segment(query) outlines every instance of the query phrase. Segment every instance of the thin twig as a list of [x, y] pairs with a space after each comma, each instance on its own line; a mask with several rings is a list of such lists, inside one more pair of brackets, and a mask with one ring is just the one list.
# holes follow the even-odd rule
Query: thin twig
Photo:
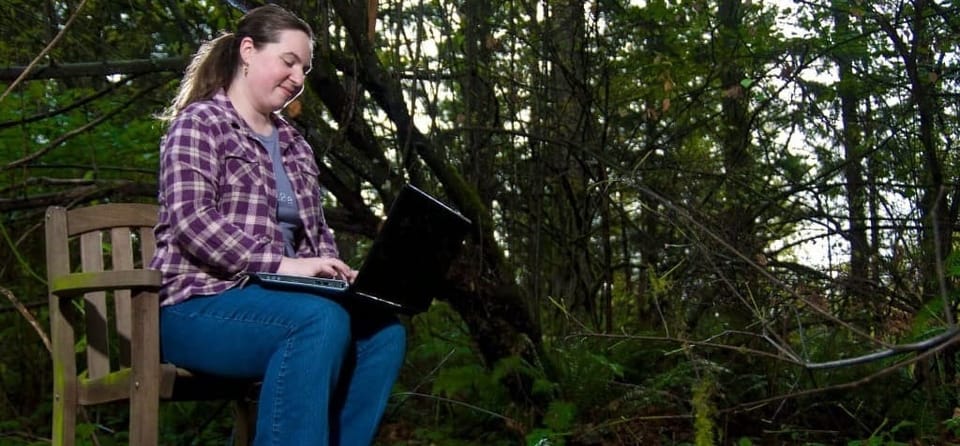
[[462, 406], [481, 413], [503, 420], [509, 424], [516, 425], [516, 420], [506, 416], [502, 415], [472, 404], [465, 402], [448, 398], [428, 394], [413, 392], [399, 392], [393, 395], [400, 396], [412, 396], [425, 398]]
[[19, 83], [28, 76], [30, 72], [39, 62], [42, 58], [46, 56], [65, 34], [81, 11], [86, 3], [86, 0], [82, 0], [81, 2], [74, 12], [51, 42], [39, 53], [23, 71], [17, 79], [13, 81], [0, 97], [0, 102], [2, 102]]
[[[448, 360], [452, 357], [455, 352], [455, 348], [452, 348], [438, 364], [428, 373], [412, 388], [411, 395], [416, 395], [419, 388], [425, 384], [429, 378], [436, 374]], [[402, 398], [396, 405], [391, 412], [391, 414], [396, 413], [409, 398]]]
[[17, 309], [31, 325], [41, 339], [48, 352], [52, 354], [52, 350], [51, 341], [39, 322], [33, 315], [16, 297], [13, 292], [4, 287], [0, 287], [0, 293], [4, 294], [7, 298]]
[[626, 340], [657, 341], [682, 344], [682, 350], [688, 350], [693, 347], [706, 347], [733, 351], [745, 354], [751, 354], [762, 356], [796, 365], [804, 365], [804, 363], [796, 358], [792, 355], [781, 355], [751, 348], [730, 345], [705, 341], [701, 341], [661, 336], [630, 335], [620, 334], [589, 333], [567, 335], [566, 338], [581, 337], [588, 337], [612, 339]]

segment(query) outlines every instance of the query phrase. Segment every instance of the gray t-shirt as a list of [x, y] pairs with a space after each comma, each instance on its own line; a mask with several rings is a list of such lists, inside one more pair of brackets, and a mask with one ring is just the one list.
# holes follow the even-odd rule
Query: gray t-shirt
[[302, 222], [299, 216], [299, 210], [288, 174], [284, 168], [279, 148], [279, 136], [275, 128], [270, 136], [256, 135], [267, 150], [273, 162], [273, 169], [277, 185], [277, 216], [284, 240], [284, 252], [287, 257], [295, 257], [299, 235], [302, 230]]

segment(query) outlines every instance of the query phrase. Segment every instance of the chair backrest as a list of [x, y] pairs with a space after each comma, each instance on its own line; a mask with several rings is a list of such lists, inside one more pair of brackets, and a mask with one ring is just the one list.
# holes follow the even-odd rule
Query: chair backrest
[[[251, 380], [238, 380], [195, 374], [170, 364], [161, 364], [159, 352], [159, 304], [160, 272], [147, 268], [154, 251], [155, 242], [153, 228], [158, 218], [158, 206], [144, 204], [105, 204], [69, 210], [61, 207], [49, 207], [46, 216], [46, 247], [54, 389], [52, 443], [60, 445], [74, 445], [77, 407], [123, 400], [130, 401], [129, 437], [131, 445], [154, 446], [158, 443], [159, 399], [191, 400], [232, 399], [237, 410], [234, 432], [234, 445], [248, 444], [253, 432], [252, 402], [247, 400], [256, 383]], [[78, 367], [76, 346], [83, 346], [85, 362]]]
[[[48, 283], [52, 286], [68, 274], [82, 272], [84, 278], [92, 279], [109, 288], [109, 271], [127, 271], [143, 269], [149, 262], [155, 248], [153, 227], [157, 220], [157, 206], [145, 204], [125, 204], [98, 205], [69, 210], [59, 207], [49, 207], [46, 217], [46, 248]], [[86, 370], [87, 379], [101, 378], [118, 369], [131, 366], [130, 345], [132, 330], [130, 290], [117, 288], [111, 292], [99, 291], [84, 293], [82, 309], [67, 305], [51, 305], [51, 312], [63, 313], [64, 318], [50, 316], [55, 354], [65, 368], [58, 371], [75, 376], [77, 370]], [[86, 367], [77, 367], [72, 353], [78, 336], [86, 335], [85, 349]], [[85, 327], [85, 333], [75, 333], [75, 328]], [[111, 346], [111, 338], [115, 335], [117, 342]]]

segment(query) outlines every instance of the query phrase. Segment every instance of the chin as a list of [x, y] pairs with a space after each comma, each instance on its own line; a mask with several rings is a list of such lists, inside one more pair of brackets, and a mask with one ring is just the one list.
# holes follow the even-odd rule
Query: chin
[[289, 102], [290, 101], [274, 101], [271, 106], [272, 111], [275, 113], [285, 108]]

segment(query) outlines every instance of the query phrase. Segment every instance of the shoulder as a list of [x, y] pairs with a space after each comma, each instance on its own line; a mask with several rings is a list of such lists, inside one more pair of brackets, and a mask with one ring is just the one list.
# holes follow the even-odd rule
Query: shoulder
[[226, 124], [229, 125], [236, 122], [238, 118], [232, 108], [226, 103], [219, 101], [215, 98], [193, 102], [187, 106], [181, 111], [176, 120], [187, 120], [199, 123], [213, 126]]
[[232, 133], [236, 132], [237, 126], [235, 119], [231, 118], [232, 113], [224, 105], [213, 99], [208, 99], [191, 103], [182, 109], [171, 123], [165, 135], [163, 146], [165, 150], [184, 150], [191, 152], [220, 145], [225, 139], [230, 139]]
[[167, 132], [167, 137], [182, 138], [192, 142], [199, 140], [206, 140], [213, 144], [226, 138], [231, 140], [242, 127], [242, 122], [229, 102], [221, 101], [214, 98], [194, 102], [183, 108], [171, 124]]

